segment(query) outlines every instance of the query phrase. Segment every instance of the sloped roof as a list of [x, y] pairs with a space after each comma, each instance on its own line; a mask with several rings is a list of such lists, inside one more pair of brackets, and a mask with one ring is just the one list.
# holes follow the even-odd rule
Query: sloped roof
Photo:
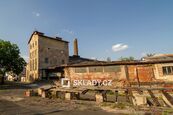
[[149, 57], [145, 57], [142, 59], [147, 60], [173, 60], [173, 54], [156, 54], [156, 55]]
[[64, 67], [78, 67], [93, 66], [107, 66], [111, 65], [109, 66], [114, 65], [138, 65], [153, 64], [160, 64], [169, 63], [173, 63], [173, 60], [156, 60], [152, 61], [154, 60], [148, 61], [143, 61], [139, 60], [131, 61], [110, 61], [112, 62], [101, 61], [93, 60], [95, 61], [90, 60], [86, 60], [80, 59], [79, 60], [77, 59], [76, 61], [72, 61], [71, 59], [72, 63], [70, 61], [68, 64], [64, 65], [61, 66]]
[[42, 37], [49, 39], [51, 39], [63, 42], [70, 43], [67, 41], [61, 39], [63, 38], [59, 37], [51, 37], [44, 35], [44, 33], [38, 31], [34, 31], [31, 35], [29, 40], [28, 43], [29, 44], [31, 40], [33, 35], [36, 34]]

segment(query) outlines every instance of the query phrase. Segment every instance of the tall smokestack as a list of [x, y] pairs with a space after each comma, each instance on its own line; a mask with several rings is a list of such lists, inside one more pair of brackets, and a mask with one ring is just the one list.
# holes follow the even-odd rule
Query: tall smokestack
[[74, 40], [74, 56], [79, 56], [78, 53], [78, 42], [76, 37]]

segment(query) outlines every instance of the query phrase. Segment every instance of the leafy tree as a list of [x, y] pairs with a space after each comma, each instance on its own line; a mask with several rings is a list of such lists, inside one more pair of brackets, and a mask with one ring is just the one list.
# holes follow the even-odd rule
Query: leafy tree
[[123, 61], [134, 61], [135, 59], [135, 58], [131, 56], [129, 57], [121, 57], [120, 60]]
[[109, 57], [107, 57], [107, 62], [111, 62], [111, 58]]
[[0, 83], [3, 84], [4, 80], [4, 76], [5, 72], [7, 72], [11, 71], [16, 74], [18, 75], [19, 74], [23, 71], [23, 69], [26, 64], [25, 60], [20, 56], [20, 51], [17, 45], [15, 44], [10, 43], [9, 41], [5, 41], [0, 39], [0, 66], [1, 70], [0, 68], [1, 73], [3, 73], [3, 78], [2, 76], [1, 81]]
[[155, 53], [150, 53], [146, 54], [146, 57], [151, 57], [155, 55]]

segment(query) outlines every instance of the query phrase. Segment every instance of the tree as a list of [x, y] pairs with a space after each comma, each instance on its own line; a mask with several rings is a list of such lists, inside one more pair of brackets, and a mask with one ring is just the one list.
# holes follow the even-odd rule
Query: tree
[[148, 53], [147, 52], [146, 57], [151, 57], [155, 55], [155, 53]]
[[0, 66], [1, 70], [0, 68], [1, 73], [3, 73], [3, 75], [0, 81], [1, 85], [2, 83], [3, 85], [5, 72], [7, 72], [11, 71], [16, 74], [18, 75], [22, 72], [24, 67], [26, 64], [25, 60], [20, 56], [20, 51], [17, 45], [15, 44], [10, 43], [9, 41], [5, 41], [0, 39]]
[[111, 62], [111, 58], [109, 57], [107, 57], [107, 62]]
[[135, 58], [131, 56], [129, 57], [121, 57], [120, 60], [123, 61], [134, 61], [135, 59]]

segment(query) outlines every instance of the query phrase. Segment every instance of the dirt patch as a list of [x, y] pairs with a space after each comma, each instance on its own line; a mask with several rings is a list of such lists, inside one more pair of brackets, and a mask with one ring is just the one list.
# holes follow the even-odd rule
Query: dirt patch
[[7, 100], [7, 101], [11, 101], [15, 102], [23, 100], [24, 98], [12, 96], [1, 96], [0, 99]]

